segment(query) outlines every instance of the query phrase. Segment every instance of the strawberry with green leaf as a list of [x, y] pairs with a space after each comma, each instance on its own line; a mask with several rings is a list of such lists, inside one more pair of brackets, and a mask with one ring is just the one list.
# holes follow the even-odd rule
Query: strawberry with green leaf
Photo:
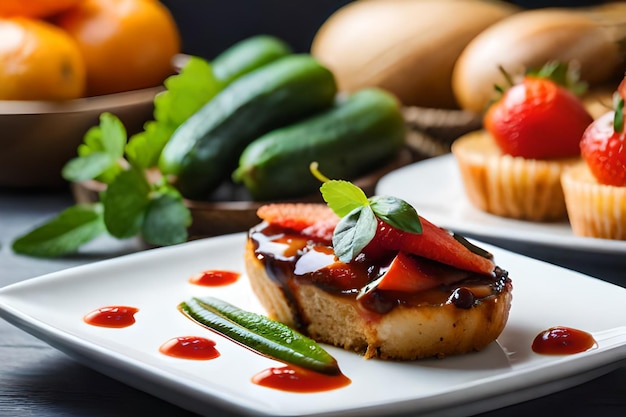
[[500, 149], [506, 154], [531, 159], [543, 159], [573, 157], [580, 155], [579, 143], [585, 129], [593, 120], [577, 95], [584, 91], [584, 85], [579, 83], [566, 64], [556, 63], [549, 63], [538, 71], [526, 74], [521, 82], [515, 83], [508, 77], [511, 86], [506, 89], [497, 88], [501, 95], [488, 109], [484, 117], [484, 127], [492, 135]]
[[[324, 182], [320, 190], [326, 202], [341, 219], [333, 234], [333, 246], [336, 255], [342, 262], [349, 262], [362, 252], [373, 251], [380, 253], [380, 251], [395, 252], [402, 251], [426, 258], [465, 270], [486, 274], [492, 274], [495, 266], [491, 258], [475, 252], [462, 243], [446, 230], [434, 225], [418, 215], [414, 208], [403, 200], [392, 197], [375, 196], [367, 198], [361, 189], [349, 182], [332, 180]], [[354, 199], [346, 198], [346, 196], [357, 197]]]
[[624, 130], [624, 105], [626, 90], [626, 82], [623, 80], [614, 96], [614, 110], [605, 114], [590, 124], [583, 134], [580, 146], [582, 156], [590, 170], [600, 184], [622, 187], [626, 185], [626, 134]]
[[[256, 214], [267, 223], [291, 230], [323, 244], [331, 244], [337, 261], [324, 268], [322, 274], [313, 274], [315, 280], [323, 280], [323, 286], [336, 289], [355, 288], [360, 283], [363, 288], [377, 288], [387, 290], [414, 292], [461, 280], [471, 273], [490, 275], [494, 273], [495, 265], [490, 254], [422, 218], [410, 204], [396, 197], [366, 196], [362, 189], [347, 181], [327, 179], [317, 169], [316, 164], [312, 164], [311, 171], [323, 183], [320, 190], [327, 205], [286, 203], [263, 205]], [[371, 262], [391, 263], [384, 273], [371, 284], [361, 280], [369, 274], [354, 272], [363, 267], [363, 255]]]

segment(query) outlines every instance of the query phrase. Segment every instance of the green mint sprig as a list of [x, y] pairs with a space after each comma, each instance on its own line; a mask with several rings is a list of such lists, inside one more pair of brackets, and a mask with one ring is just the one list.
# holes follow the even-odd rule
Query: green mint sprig
[[335, 229], [332, 240], [335, 253], [339, 260], [343, 262], [350, 262], [372, 241], [378, 228], [378, 219], [400, 230], [412, 233], [420, 234], [422, 230], [421, 222], [417, 211], [405, 201], [396, 197], [380, 196], [373, 196], [368, 198], [361, 188], [348, 181], [340, 180], [330, 180], [319, 172], [317, 163], [311, 163], [310, 169], [314, 176], [322, 182], [320, 189], [323, 199], [332, 210], [341, 218]]
[[62, 175], [67, 181], [76, 182], [95, 180], [107, 185], [106, 190], [101, 193], [99, 201], [91, 204], [78, 204], [65, 210], [49, 221], [16, 239], [12, 246], [16, 253], [41, 257], [56, 257], [75, 252], [84, 244], [106, 233], [116, 238], [123, 239], [140, 236], [148, 243], [162, 246], [183, 243], [187, 238], [187, 229], [191, 223], [191, 214], [184, 204], [182, 194], [158, 171], [156, 163], [163, 148], [177, 127], [219, 92], [223, 86], [216, 79], [209, 63], [201, 58], [191, 56], [179, 73], [168, 78], [164, 83], [166, 90], [156, 96], [154, 100], [154, 120], [147, 122], [143, 131], [129, 138], [123, 124], [115, 115], [105, 112], [100, 115], [100, 123], [88, 130], [77, 150], [78, 156], [69, 161], [63, 168]]
[[191, 55], [181, 70], [179, 74], [171, 76], [165, 80], [164, 85], [167, 89], [156, 96], [154, 102], [154, 120], [146, 123], [143, 131], [133, 136], [126, 147], [126, 155], [129, 161], [134, 165], [145, 169], [156, 166], [160, 155], [163, 148], [175, 130], [206, 103], [212, 99], [224, 86], [216, 79], [211, 66], [206, 60]]

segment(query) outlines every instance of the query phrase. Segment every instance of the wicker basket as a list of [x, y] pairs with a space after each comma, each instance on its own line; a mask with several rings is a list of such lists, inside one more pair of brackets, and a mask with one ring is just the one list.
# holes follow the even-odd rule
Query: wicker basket
[[452, 110], [418, 107], [403, 107], [403, 113], [408, 127], [407, 140], [407, 145], [412, 152], [415, 160], [419, 160], [449, 153], [451, 145], [455, 139], [464, 134], [482, 128], [482, 119], [480, 115], [462, 110]]

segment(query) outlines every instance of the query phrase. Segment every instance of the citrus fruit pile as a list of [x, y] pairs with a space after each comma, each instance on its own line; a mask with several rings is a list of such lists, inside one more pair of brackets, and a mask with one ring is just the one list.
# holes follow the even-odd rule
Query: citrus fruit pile
[[181, 42], [177, 26], [168, 9], [157, 0], [1, 0], [0, 6], [0, 100], [60, 100], [108, 94], [156, 86], [173, 72], [172, 57], [180, 52]]

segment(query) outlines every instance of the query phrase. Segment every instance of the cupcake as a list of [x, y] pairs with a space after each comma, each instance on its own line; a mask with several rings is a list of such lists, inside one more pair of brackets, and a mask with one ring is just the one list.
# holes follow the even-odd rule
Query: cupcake
[[479, 209], [498, 216], [523, 220], [546, 222], [566, 220], [567, 214], [561, 183], [561, 175], [564, 170], [580, 161], [579, 139], [593, 119], [578, 96], [568, 89], [566, 79], [567, 67], [560, 64], [550, 64], [537, 73], [529, 73], [520, 81], [503, 92], [501, 97], [490, 106], [483, 118], [484, 130], [472, 132], [457, 139], [451, 149], [459, 167], [464, 187], [470, 202]]
[[560, 181], [561, 175], [565, 168], [576, 164], [580, 159], [579, 157], [552, 159], [536, 159], [510, 155], [502, 152], [489, 132], [482, 130], [463, 135], [453, 143], [452, 150], [458, 165], [466, 194], [471, 204], [483, 211], [502, 217], [541, 222], [564, 220], [567, 213]]
[[562, 174], [562, 183], [569, 220], [574, 234], [581, 236], [607, 239], [626, 240], [626, 150], [623, 109], [624, 100], [618, 93], [615, 111], [610, 111], [592, 123], [584, 133], [580, 145], [583, 161]]

